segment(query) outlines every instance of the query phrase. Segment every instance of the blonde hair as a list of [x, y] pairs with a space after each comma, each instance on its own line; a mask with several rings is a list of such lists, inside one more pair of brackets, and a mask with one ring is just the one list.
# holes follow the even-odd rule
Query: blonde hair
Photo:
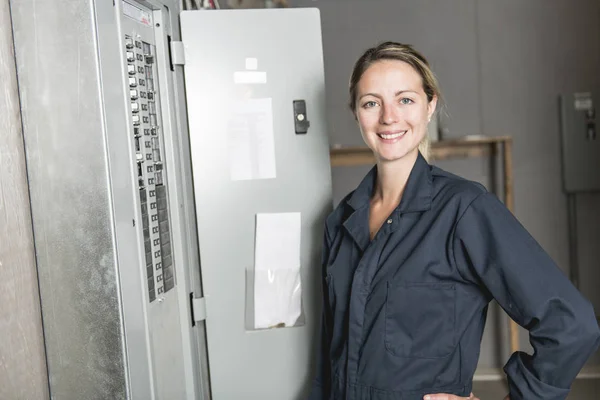
[[[367, 50], [357, 61], [354, 66], [349, 85], [349, 90], [350, 100], [349, 105], [352, 112], [356, 112], [356, 103], [357, 87], [360, 80], [365, 71], [373, 64], [378, 61], [385, 60], [396, 60], [405, 62], [414, 68], [417, 73], [421, 76], [423, 84], [423, 88], [429, 102], [431, 102], [434, 97], [441, 98], [441, 94], [438, 81], [432, 71], [428, 62], [423, 55], [416, 50], [410, 45], [387, 41]], [[419, 150], [424, 157], [428, 160], [429, 156], [430, 141], [427, 132], [419, 145]]]

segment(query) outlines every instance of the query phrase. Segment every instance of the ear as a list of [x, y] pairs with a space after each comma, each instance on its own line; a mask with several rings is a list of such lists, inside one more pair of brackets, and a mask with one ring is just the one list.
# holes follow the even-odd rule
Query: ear
[[428, 120], [430, 120], [435, 111], [436, 110], [438, 97], [437, 96], [433, 96], [432, 100], [428, 103]]

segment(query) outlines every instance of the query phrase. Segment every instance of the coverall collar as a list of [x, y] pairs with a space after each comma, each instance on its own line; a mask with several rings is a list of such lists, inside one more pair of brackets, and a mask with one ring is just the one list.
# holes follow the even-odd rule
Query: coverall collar
[[[351, 214], [343, 224], [363, 252], [370, 241], [368, 221], [370, 200], [376, 183], [377, 173], [377, 166], [374, 166], [365, 177], [354, 192], [346, 202], [353, 210]], [[399, 205], [393, 213], [393, 215], [400, 215], [404, 213], [425, 211], [431, 209], [432, 192], [433, 188], [432, 179], [431, 168], [419, 151], [415, 164], [411, 171], [401, 200]], [[392, 229], [393, 231], [398, 226], [397, 222]]]
[[[432, 187], [432, 179], [431, 168], [419, 151], [415, 164], [411, 171], [398, 209], [400, 213], [425, 211], [431, 209]], [[354, 210], [358, 210], [368, 205], [376, 183], [377, 173], [377, 166], [374, 166], [362, 181], [347, 202]]]

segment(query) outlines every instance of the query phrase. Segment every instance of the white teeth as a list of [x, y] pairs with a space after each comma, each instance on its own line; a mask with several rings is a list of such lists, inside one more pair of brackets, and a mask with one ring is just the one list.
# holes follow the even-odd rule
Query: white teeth
[[397, 138], [401, 136], [405, 133], [405, 131], [403, 132], [392, 134], [381, 134], [380, 136], [384, 139], [393, 139]]

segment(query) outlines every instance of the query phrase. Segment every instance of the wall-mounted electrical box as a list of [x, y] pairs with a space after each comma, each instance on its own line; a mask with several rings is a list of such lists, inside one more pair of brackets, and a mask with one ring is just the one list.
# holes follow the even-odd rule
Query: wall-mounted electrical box
[[569, 192], [600, 191], [600, 119], [597, 115], [600, 111], [600, 91], [590, 91], [565, 94], [560, 97], [560, 109], [563, 177], [564, 191]]
[[[328, 141], [325, 129], [324, 74], [319, 13], [316, 9], [182, 11], [180, 0], [58, 0], [42, 2], [11, 0], [11, 5], [31, 199], [51, 398], [74, 399], [192, 400], [265, 399], [289, 400], [304, 397], [310, 384], [314, 343], [320, 319], [320, 258], [324, 219], [332, 207]], [[290, 267], [301, 286], [290, 286], [302, 310], [302, 320], [248, 328], [248, 315], [258, 316], [256, 304], [266, 297], [247, 278], [255, 269], [254, 248], [258, 214], [297, 215], [296, 258]]]

